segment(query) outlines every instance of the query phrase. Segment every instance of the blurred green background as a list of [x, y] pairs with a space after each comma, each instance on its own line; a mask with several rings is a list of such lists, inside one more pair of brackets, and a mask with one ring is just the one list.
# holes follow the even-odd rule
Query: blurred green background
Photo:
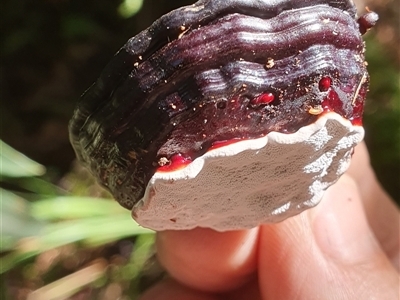
[[[74, 153], [69, 144], [67, 126], [73, 110], [82, 92], [93, 83], [112, 56], [129, 38], [148, 26], [161, 15], [177, 7], [193, 3], [192, 1], [142, 0], [23, 0], [19, 1], [3, 0], [1, 5], [0, 70], [0, 105], [1, 129], [0, 160], [1, 223], [2, 228], [0, 266], [1, 274], [0, 299], [7, 299], [109, 299], [135, 299], [140, 292], [162, 276], [163, 272], [153, 257], [154, 234], [134, 224], [129, 213], [111, 200], [109, 195], [97, 185], [87, 171], [74, 161]], [[399, 3], [395, 0], [377, 0], [366, 4], [380, 15], [381, 19], [376, 27], [366, 35], [368, 68], [371, 75], [371, 83], [365, 115], [366, 141], [370, 150], [372, 163], [382, 184], [396, 201], [400, 202], [400, 23]]]

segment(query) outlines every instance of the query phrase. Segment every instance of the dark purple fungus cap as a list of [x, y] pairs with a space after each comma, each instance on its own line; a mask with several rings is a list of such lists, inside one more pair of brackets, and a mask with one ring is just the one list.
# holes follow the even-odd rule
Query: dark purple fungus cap
[[362, 140], [364, 133], [361, 120], [369, 78], [364, 57], [364, 44], [360, 35], [376, 23], [376, 15], [369, 13], [357, 20], [353, 1], [292, 0], [248, 1], [233, 0], [219, 1], [208, 0], [178, 9], [163, 16], [125, 44], [106, 67], [97, 82], [84, 93], [70, 124], [71, 142], [79, 158], [114, 196], [121, 205], [132, 210], [133, 217], [142, 225], [157, 230], [209, 227], [220, 231], [253, 227], [261, 223], [280, 221], [317, 204], [325, 191], [348, 167], [353, 147]]

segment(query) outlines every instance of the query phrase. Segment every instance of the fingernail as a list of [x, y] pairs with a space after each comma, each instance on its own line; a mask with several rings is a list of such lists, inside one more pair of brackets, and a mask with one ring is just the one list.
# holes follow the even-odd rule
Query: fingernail
[[341, 179], [327, 190], [321, 202], [316, 208], [311, 210], [312, 226], [316, 241], [323, 254], [341, 262], [351, 264], [363, 261], [368, 258], [376, 252], [378, 245], [368, 224], [364, 213], [360, 197], [355, 183], [349, 176], [344, 175]]

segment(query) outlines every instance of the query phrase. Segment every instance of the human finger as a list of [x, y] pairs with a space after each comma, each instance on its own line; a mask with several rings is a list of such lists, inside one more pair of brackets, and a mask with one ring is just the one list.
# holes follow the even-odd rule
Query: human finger
[[371, 230], [365, 216], [361, 198], [356, 184], [349, 176], [344, 175], [337, 183], [328, 189], [324, 198], [318, 206], [304, 213], [278, 224], [261, 226], [259, 237], [259, 276], [261, 292], [265, 299], [397, 299], [399, 290], [398, 284], [399, 277], [397, 272], [390, 263]]
[[239, 287], [251, 279], [256, 269], [258, 228], [247, 230], [233, 231], [221, 233], [208, 229], [197, 228], [197, 229], [186, 231], [167, 231], [158, 233], [156, 242], [158, 258], [170, 275], [178, 281], [190, 287], [204, 291], [221, 292]]
[[383, 189], [376, 177], [370, 164], [368, 152], [364, 142], [355, 148], [355, 152], [353, 156], [351, 165], [347, 173], [356, 181], [362, 199], [368, 222], [382, 248], [398, 271], [400, 270], [400, 218], [399, 209], [394, 202]]

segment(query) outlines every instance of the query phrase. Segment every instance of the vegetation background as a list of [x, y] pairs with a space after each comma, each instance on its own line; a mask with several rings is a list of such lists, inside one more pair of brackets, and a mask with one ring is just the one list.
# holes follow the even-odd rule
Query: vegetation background
[[[1, 4], [0, 33], [0, 110], [1, 126], [0, 139], [15, 149], [9, 148], [4, 142], [0, 146], [0, 192], [1, 210], [0, 299], [136, 299], [139, 292], [164, 275], [153, 256], [153, 234], [136, 226], [127, 212], [111, 201], [109, 195], [97, 186], [89, 174], [77, 164], [68, 139], [67, 125], [81, 93], [93, 83], [112, 56], [129, 38], [148, 26], [161, 15], [175, 8], [194, 2], [179, 0], [23, 0], [17, 1], [3, 0]], [[366, 35], [371, 83], [365, 115], [366, 141], [370, 150], [372, 163], [384, 187], [399, 203], [400, 199], [400, 29], [400, 6], [397, 0], [376, 0], [366, 4], [382, 17], [377, 26]], [[40, 164], [28, 160], [21, 152]]]

